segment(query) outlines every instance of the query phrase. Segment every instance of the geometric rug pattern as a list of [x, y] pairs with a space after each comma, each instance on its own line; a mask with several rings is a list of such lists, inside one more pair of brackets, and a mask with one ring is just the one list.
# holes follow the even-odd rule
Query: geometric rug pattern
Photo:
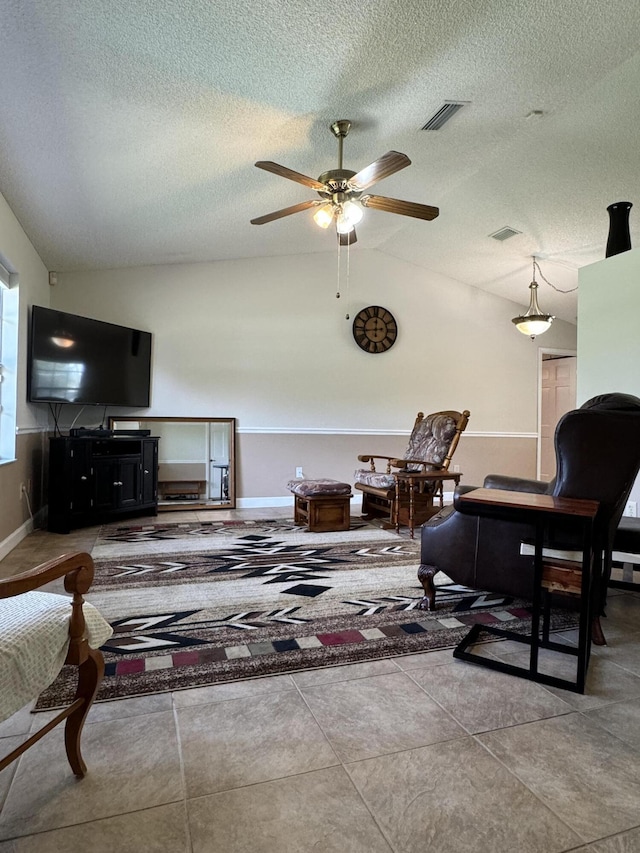
[[[283, 519], [254, 522], [126, 525], [104, 528], [92, 553], [96, 568], [94, 584], [86, 596], [113, 626], [114, 634], [103, 648], [106, 670], [97, 701], [228, 681], [456, 646], [474, 623], [503, 624], [516, 632], [527, 633], [531, 616], [529, 603], [464, 588], [437, 574], [436, 611], [430, 612], [417, 608], [424, 592], [417, 579], [420, 542], [355, 518], [349, 531], [313, 534]], [[73, 696], [76, 672], [66, 667], [53, 685], [40, 696], [37, 710], [61, 706]], [[553, 631], [575, 626], [576, 613], [560, 611], [552, 614]]]

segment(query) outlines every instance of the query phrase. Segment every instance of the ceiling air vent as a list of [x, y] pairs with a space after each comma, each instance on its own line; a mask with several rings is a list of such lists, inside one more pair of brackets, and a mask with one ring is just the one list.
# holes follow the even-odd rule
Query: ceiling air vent
[[506, 226], [488, 236], [499, 241], [504, 241], [512, 237], [522, 233], [514, 228]]
[[421, 129], [424, 130], [438, 130], [459, 110], [470, 102], [445, 102], [428, 120]]

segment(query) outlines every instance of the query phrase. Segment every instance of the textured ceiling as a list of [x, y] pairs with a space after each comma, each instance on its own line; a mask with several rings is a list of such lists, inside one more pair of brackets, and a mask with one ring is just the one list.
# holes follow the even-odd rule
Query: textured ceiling
[[[3, 0], [0, 8], [0, 188], [49, 269], [61, 271], [335, 251], [335, 237], [314, 225], [309, 211], [256, 227], [249, 219], [315, 197], [313, 190], [253, 167], [255, 160], [273, 160], [312, 177], [337, 166], [337, 143], [328, 128], [333, 119], [350, 118], [353, 127], [345, 143], [345, 167], [356, 171], [392, 148], [408, 154], [413, 165], [377, 184], [373, 192], [438, 206], [441, 217], [429, 223], [373, 210], [366, 211], [354, 250], [370, 247], [526, 305], [532, 254], [538, 255], [544, 276], [563, 290], [576, 286], [578, 267], [603, 258], [608, 228], [607, 204], [636, 197], [640, 176], [638, 129], [640, 125], [640, 4], [620, 0], [338, 0]], [[541, 307], [574, 321], [576, 298], [540, 284]], [[441, 131], [420, 131], [427, 118], [447, 99], [469, 102]], [[523, 233], [501, 244], [487, 236], [507, 225]], [[640, 235], [631, 213], [633, 244]]]

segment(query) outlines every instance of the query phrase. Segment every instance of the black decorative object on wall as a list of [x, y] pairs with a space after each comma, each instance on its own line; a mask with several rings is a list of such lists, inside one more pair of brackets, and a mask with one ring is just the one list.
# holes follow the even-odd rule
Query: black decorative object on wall
[[629, 226], [629, 214], [633, 203], [626, 201], [611, 204], [607, 208], [610, 221], [605, 257], [609, 257], [626, 251], [631, 248], [631, 244]]

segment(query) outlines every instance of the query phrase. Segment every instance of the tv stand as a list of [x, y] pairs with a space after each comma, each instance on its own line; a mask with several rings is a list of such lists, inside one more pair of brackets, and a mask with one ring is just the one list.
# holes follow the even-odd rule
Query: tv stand
[[49, 504], [48, 529], [53, 532], [68, 533], [74, 528], [111, 521], [123, 517], [138, 515], [157, 515], [158, 437], [121, 436], [117, 437], [86, 435], [80, 437], [51, 438], [49, 450]]

